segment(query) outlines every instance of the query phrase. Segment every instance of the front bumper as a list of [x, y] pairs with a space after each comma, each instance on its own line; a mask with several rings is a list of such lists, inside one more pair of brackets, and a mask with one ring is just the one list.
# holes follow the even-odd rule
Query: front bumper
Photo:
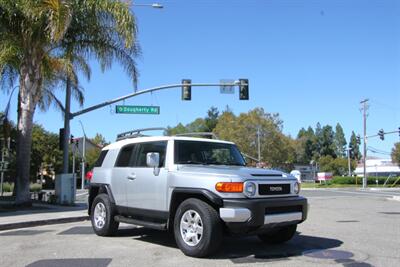
[[220, 216], [230, 231], [234, 233], [254, 233], [266, 231], [270, 229], [287, 225], [302, 223], [307, 217], [308, 208], [307, 199], [296, 195], [295, 197], [288, 197], [264, 199], [223, 199], [223, 208], [220, 208]]

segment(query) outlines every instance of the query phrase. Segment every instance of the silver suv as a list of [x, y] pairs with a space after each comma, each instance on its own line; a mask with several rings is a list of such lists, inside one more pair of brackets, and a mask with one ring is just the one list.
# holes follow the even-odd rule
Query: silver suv
[[293, 176], [277, 171], [255, 168], [247, 168], [245, 161], [236, 145], [231, 142], [203, 138], [176, 136], [142, 137], [137, 131], [119, 135], [118, 141], [107, 146], [103, 149], [94, 169], [89, 191], [89, 201], [88, 210], [95, 233], [101, 236], [115, 235], [120, 222], [132, 224], [160, 230], [169, 230], [173, 232], [177, 244], [184, 254], [195, 257], [205, 257], [215, 252], [221, 244], [223, 233], [246, 234], [256, 234], [262, 241], [275, 244], [287, 241], [295, 234], [297, 225], [305, 220], [307, 215], [307, 200], [299, 195], [300, 185]]

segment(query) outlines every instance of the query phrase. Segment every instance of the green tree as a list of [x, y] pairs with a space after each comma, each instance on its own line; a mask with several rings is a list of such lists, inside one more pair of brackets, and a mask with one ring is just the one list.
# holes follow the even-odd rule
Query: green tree
[[346, 144], [347, 144], [344, 133], [343, 129], [339, 123], [337, 123], [335, 130], [334, 139], [335, 149], [335, 153], [337, 156], [338, 157], [345, 157], [346, 153]]
[[[323, 156], [319, 159], [320, 171], [325, 172], [332, 172], [334, 176], [335, 175], [347, 175], [348, 173], [348, 160], [345, 158], [334, 158], [330, 155], [326, 155], [328, 156]], [[352, 160], [350, 166], [352, 172], [356, 167], [357, 163], [355, 160], [354, 160]]]
[[32, 133], [32, 144], [31, 157], [30, 180], [35, 181], [40, 170], [43, 165], [47, 169], [51, 168], [56, 172], [60, 172], [62, 167], [62, 151], [59, 150], [58, 147], [59, 138], [57, 134], [46, 131], [41, 125], [35, 124], [34, 123]]
[[100, 154], [101, 150], [100, 148], [93, 148], [89, 150], [88, 150], [85, 156], [87, 165], [88, 165], [88, 169], [86, 171], [93, 169], [94, 165], [98, 158]]
[[336, 157], [335, 150], [334, 137], [334, 133], [332, 127], [329, 125], [327, 125], [322, 128], [318, 129], [318, 124], [317, 126], [316, 133], [316, 137], [317, 155], [319, 155], [319, 157], [326, 156], [331, 156], [334, 158]]
[[400, 142], [396, 142], [398, 143], [395, 143], [391, 153], [391, 157], [393, 162], [399, 165], [400, 165]]
[[257, 152], [258, 148], [257, 139], [257, 129], [260, 129], [261, 156], [262, 161], [266, 162], [272, 167], [284, 168], [289, 164], [293, 163], [294, 150], [290, 142], [290, 138], [286, 137], [282, 132], [282, 127], [283, 123], [278, 114], [267, 113], [261, 108], [255, 108], [247, 113], [243, 113], [236, 117], [232, 112], [223, 112], [219, 118], [218, 123], [214, 131], [220, 139], [232, 141], [236, 143], [242, 152], [251, 156], [257, 158]]
[[297, 157], [296, 160], [299, 163], [305, 164], [309, 164], [313, 157], [316, 152], [316, 137], [314, 131], [310, 125], [306, 131], [303, 127], [299, 132], [296, 141], [295, 140], [294, 145], [296, 152]]
[[91, 141], [95, 144], [101, 147], [103, 147], [109, 144], [106, 140], [104, 136], [102, 134], [98, 133], [97, 132], [94, 138], [91, 138]]
[[166, 131], [165, 134], [166, 135], [174, 135], [178, 134], [187, 133], [188, 131], [186, 127], [181, 123], [178, 123], [178, 125], [174, 127], [172, 127], [168, 126]]
[[207, 127], [206, 131], [208, 132], [212, 132], [215, 128], [218, 122], [219, 112], [217, 108], [212, 106], [208, 111], [207, 113], [207, 117], [205, 119], [205, 126]]
[[213, 107], [212, 107], [208, 110], [207, 115], [207, 117], [203, 118], [198, 118], [196, 119], [192, 122], [185, 125], [181, 123], [174, 127], [167, 127], [166, 133], [164, 134], [169, 135], [173, 135], [191, 132], [212, 132], [216, 125], [218, 121], [219, 112], [218, 112], [217, 108]]
[[32, 141], [33, 118], [36, 108], [42, 104], [44, 108], [49, 103], [42, 100], [46, 95], [51, 98], [51, 91], [46, 90], [46, 81], [53, 82], [60, 78], [60, 73], [66, 82], [73, 81], [76, 76], [73, 71], [73, 67], [75, 55], [87, 59], [94, 58], [98, 60], [103, 70], [109, 68], [116, 59], [121, 64], [136, 83], [137, 73], [134, 59], [138, 53], [138, 48], [136, 44], [136, 27], [135, 20], [129, 9], [129, 4], [123, 1], [101, 0], [29, 0], [0, 0], [0, 81], [9, 85], [18, 77], [19, 81], [17, 136], [17, 164], [16, 191], [16, 204], [30, 203], [29, 190], [30, 156]]
[[350, 155], [351, 159], [358, 161], [362, 158], [361, 154], [359, 145], [357, 141], [357, 137], [353, 130], [349, 141]]

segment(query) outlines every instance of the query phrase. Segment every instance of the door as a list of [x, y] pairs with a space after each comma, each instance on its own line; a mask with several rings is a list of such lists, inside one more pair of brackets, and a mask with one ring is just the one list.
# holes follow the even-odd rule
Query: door
[[[129, 174], [134, 179], [128, 180], [127, 189], [127, 196], [128, 206], [132, 208], [141, 209], [161, 211], [167, 211], [167, 174], [168, 172], [165, 167], [166, 152], [167, 146], [167, 141], [157, 141], [155, 142], [138, 143], [135, 148], [133, 166], [130, 170]], [[146, 155], [151, 152], [156, 152], [160, 154], [160, 161], [159, 168], [148, 167], [146, 163]]]
[[127, 199], [127, 186], [130, 179], [134, 179], [131, 176], [132, 170], [133, 154], [135, 147], [134, 143], [121, 148], [119, 153], [114, 167], [112, 172], [111, 189], [117, 206], [128, 206]]

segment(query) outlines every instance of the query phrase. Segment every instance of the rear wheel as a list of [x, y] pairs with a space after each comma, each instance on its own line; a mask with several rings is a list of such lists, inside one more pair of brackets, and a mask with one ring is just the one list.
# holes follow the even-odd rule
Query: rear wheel
[[296, 232], [297, 228], [297, 224], [294, 225], [291, 225], [283, 227], [280, 228], [271, 232], [266, 233], [257, 235], [259, 236], [257, 237], [264, 242], [270, 244], [278, 244], [283, 243], [290, 240], [294, 235]]
[[174, 234], [177, 245], [185, 255], [195, 257], [205, 257], [215, 252], [220, 246], [222, 239], [222, 226], [218, 214], [213, 207], [202, 201], [197, 199], [192, 198], [185, 200], [178, 208], [174, 220]]
[[111, 236], [115, 234], [118, 229], [119, 223], [114, 220], [115, 213], [115, 209], [109, 199], [108, 195], [104, 194], [100, 194], [95, 197], [92, 205], [91, 212], [91, 222], [95, 233], [100, 236]]

